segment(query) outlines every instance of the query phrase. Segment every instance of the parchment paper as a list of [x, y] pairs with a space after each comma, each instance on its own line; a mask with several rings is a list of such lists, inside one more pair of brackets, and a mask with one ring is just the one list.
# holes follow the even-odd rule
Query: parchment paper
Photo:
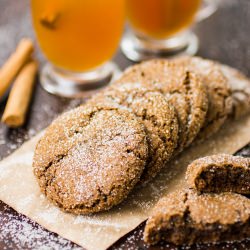
[[56, 233], [90, 250], [100, 250], [105, 249], [137, 226], [147, 218], [150, 211], [153, 206], [161, 196], [170, 192], [182, 185], [185, 185], [184, 176], [187, 164], [191, 161], [202, 156], [218, 153], [228, 153], [232, 154], [250, 142], [250, 116], [238, 121], [230, 122], [219, 133], [209, 140], [200, 145], [194, 146], [187, 150], [170, 163], [154, 181], [145, 187], [137, 188], [123, 204], [107, 212], [98, 214], [91, 216], [76, 216], [62, 212], [56, 207], [48, 202], [46, 198], [40, 192], [38, 185], [32, 172], [32, 159], [35, 146], [41, 135], [41, 133], [26, 143], [14, 153], [0, 163], [0, 199], [19, 212], [27, 216], [47, 229]]

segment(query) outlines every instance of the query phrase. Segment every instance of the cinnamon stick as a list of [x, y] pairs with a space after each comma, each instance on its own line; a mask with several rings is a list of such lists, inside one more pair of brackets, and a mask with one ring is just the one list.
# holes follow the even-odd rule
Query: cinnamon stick
[[19, 127], [23, 125], [25, 121], [26, 115], [32, 94], [34, 83], [35, 77], [37, 72], [38, 66], [37, 62], [31, 61], [24, 66], [18, 75], [14, 83], [10, 93], [4, 113], [2, 118], [2, 122], [6, 124], [7, 126], [12, 127]]
[[40, 19], [40, 23], [45, 27], [52, 30], [56, 29], [58, 18], [59, 20], [60, 15], [61, 14], [57, 12], [53, 12], [51, 13], [43, 13], [43, 14]]
[[33, 43], [30, 39], [26, 38], [25, 38], [20, 41], [20, 42], [17, 47], [15, 52], [13, 53], [2, 67], [0, 70], [0, 97], [1, 99], [11, 84], [13, 80], [17, 74], [30, 57], [34, 49], [33, 44]]

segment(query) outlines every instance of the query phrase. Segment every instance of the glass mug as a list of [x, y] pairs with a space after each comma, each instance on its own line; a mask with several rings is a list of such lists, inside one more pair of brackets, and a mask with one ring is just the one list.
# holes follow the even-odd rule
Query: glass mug
[[82, 95], [84, 91], [96, 88], [101, 87], [111, 81], [114, 77], [118, 69], [115, 64], [109, 61], [115, 53], [118, 47], [124, 29], [125, 13], [125, 0], [42, 0], [31, 0], [31, 7], [34, 27], [38, 42], [43, 53], [50, 63], [46, 64], [41, 73], [41, 84], [48, 92], [62, 96], [71, 97], [77, 97]]
[[126, 4], [127, 16], [130, 28], [126, 33], [121, 43], [122, 50], [126, 57], [133, 61], [140, 61], [156, 57], [162, 57], [173, 56], [181, 54], [185, 54], [194, 55], [198, 49], [198, 39], [194, 33], [189, 29], [195, 20], [200, 21], [208, 17], [216, 11], [217, 7], [217, 0], [208, 0], [204, 1], [200, 0], [126, 0]]

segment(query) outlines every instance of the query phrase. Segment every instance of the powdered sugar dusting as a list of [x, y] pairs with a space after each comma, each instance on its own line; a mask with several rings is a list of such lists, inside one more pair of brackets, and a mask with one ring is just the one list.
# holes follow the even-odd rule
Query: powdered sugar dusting
[[[80, 107], [65, 114], [53, 122], [37, 145], [34, 160], [34, 169], [42, 188], [48, 197], [59, 204], [67, 211], [73, 211], [79, 213], [96, 212], [101, 210], [105, 210], [118, 203], [122, 200], [122, 196], [126, 197], [129, 192], [138, 180], [145, 165], [147, 154], [147, 148], [146, 135], [143, 125], [137, 120], [133, 114], [125, 110], [115, 108], [86, 106], [88, 107]], [[42, 176], [46, 176], [46, 184], [43, 180]]]
[[63, 219], [61, 218], [60, 217], [59, 209], [55, 207], [51, 207], [47, 209], [42, 212], [39, 213], [39, 217], [45, 220], [49, 223], [54, 224], [52, 223], [57, 223], [59, 221]]
[[[4, 205], [4, 208], [0, 211], [0, 215], [2, 219], [0, 223], [1, 229], [0, 240], [3, 246], [2, 250], [15, 249], [28, 249], [45, 250], [49, 249], [58, 250], [78, 250], [83, 249], [62, 238], [45, 230], [40, 226], [23, 216], [19, 216], [11, 211], [11, 209]], [[7, 240], [11, 238], [11, 241]]]

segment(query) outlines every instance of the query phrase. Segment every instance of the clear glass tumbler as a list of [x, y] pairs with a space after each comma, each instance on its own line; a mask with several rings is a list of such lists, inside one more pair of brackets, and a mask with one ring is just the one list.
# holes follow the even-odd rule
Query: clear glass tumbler
[[79, 97], [86, 91], [95, 89], [103, 86], [112, 81], [118, 69], [116, 65], [109, 61], [115, 53], [118, 46], [124, 29], [125, 13], [125, 4], [124, 0], [55, 0], [31, 0], [31, 6], [34, 28], [39, 45], [48, 62], [42, 70], [41, 75], [41, 84], [48, 92], [62, 96], [69, 97]]
[[197, 37], [193, 32], [191, 28], [194, 23], [203, 20], [211, 15], [216, 11], [218, 4], [217, 0], [136, 0], [125, 0], [126, 4], [126, 8], [129, 27], [122, 41], [121, 48], [126, 57], [133, 61], [140, 61], [157, 57], [169, 57], [184, 54], [194, 55], [197, 51], [199, 46], [199, 42]]

